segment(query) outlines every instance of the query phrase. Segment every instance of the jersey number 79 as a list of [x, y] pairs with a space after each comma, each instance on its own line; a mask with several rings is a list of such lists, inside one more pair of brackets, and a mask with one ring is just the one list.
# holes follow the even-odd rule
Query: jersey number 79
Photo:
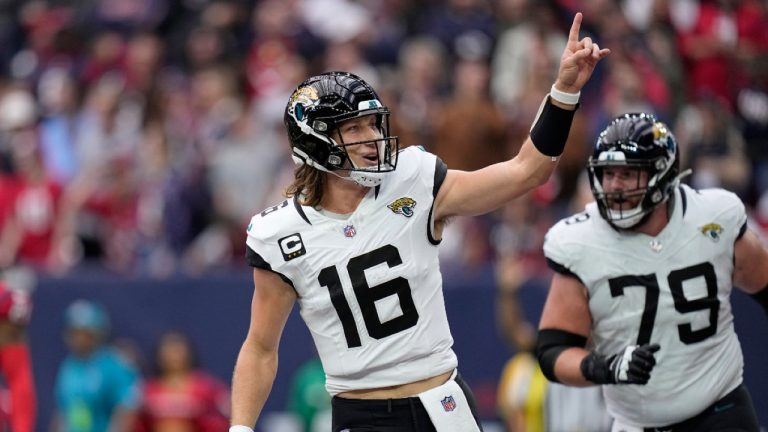
[[[675, 309], [682, 314], [709, 309], [709, 325], [694, 331], [690, 323], [678, 324], [679, 339], [686, 344], [692, 344], [705, 340], [716, 333], [718, 320], [720, 302], [717, 297], [717, 279], [713, 265], [707, 262], [672, 271], [666, 278], [673, 298]], [[650, 342], [658, 305], [659, 294], [660, 290], [656, 274], [647, 275], [629, 275], [615, 278], [608, 280], [612, 297], [617, 297], [623, 295], [626, 288], [635, 287], [644, 287], [646, 290], [644, 310], [642, 315], [637, 342], [638, 346]], [[703, 276], [706, 285], [707, 295], [701, 298], [690, 300], [684, 296], [683, 282]]]

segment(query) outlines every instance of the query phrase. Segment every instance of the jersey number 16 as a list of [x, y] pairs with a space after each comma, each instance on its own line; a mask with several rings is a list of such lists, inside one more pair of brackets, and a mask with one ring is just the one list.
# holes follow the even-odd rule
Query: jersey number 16
[[[375, 339], [381, 339], [412, 327], [417, 323], [419, 316], [415, 306], [408, 281], [402, 276], [371, 287], [365, 277], [365, 271], [385, 262], [389, 268], [402, 264], [402, 260], [396, 247], [392, 245], [387, 245], [349, 260], [347, 270], [368, 334]], [[319, 274], [318, 281], [329, 290], [331, 301], [341, 321], [348, 347], [353, 348], [361, 346], [360, 335], [348, 302], [345, 296], [336, 266], [325, 267]], [[376, 301], [397, 294], [402, 314], [382, 323], [376, 308]]]

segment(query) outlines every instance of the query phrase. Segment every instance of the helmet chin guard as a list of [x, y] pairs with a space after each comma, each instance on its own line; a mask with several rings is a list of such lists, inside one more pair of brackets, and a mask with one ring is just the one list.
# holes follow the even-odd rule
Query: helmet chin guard
[[348, 178], [352, 181], [362, 186], [367, 187], [374, 187], [380, 185], [385, 178], [389, 175], [391, 171], [377, 172], [354, 171], [350, 171]]
[[637, 204], [639, 205], [626, 211], [620, 210], [607, 209], [607, 214], [611, 224], [622, 229], [629, 229], [640, 224], [649, 213], [650, 212], [643, 211], [642, 204]]
[[[336, 176], [342, 179], [354, 182], [361, 186], [368, 187], [374, 187], [380, 185], [382, 182], [394, 169], [383, 171], [370, 171], [363, 169], [343, 169], [331, 170], [322, 165], [317, 163], [312, 159], [305, 156], [301, 157], [301, 152], [299, 149], [299, 155], [296, 154], [296, 148], [291, 158], [297, 166], [305, 164], [319, 170]], [[343, 176], [338, 173], [345, 170], [349, 172], [348, 176]]]

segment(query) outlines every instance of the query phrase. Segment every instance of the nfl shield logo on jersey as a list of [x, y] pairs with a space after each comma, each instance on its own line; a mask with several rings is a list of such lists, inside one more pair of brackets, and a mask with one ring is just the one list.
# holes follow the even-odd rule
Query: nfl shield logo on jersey
[[448, 396], [441, 400], [441, 403], [445, 411], [448, 412], [453, 411], [456, 407], [456, 403], [453, 397], [454, 396]]
[[354, 226], [352, 225], [347, 225], [343, 229], [345, 237], [350, 238], [354, 237], [356, 234], [356, 230]]

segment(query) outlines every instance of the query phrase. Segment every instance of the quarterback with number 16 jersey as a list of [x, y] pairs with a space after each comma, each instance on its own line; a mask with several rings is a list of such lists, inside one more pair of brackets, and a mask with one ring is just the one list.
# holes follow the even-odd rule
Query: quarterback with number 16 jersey
[[439, 158], [416, 147], [408, 147], [398, 154], [397, 175], [390, 175], [381, 185], [371, 188], [357, 209], [351, 215], [338, 215], [300, 204], [295, 197], [252, 217], [247, 236], [248, 258], [251, 266], [275, 272], [296, 291], [302, 317], [311, 332], [326, 373], [326, 388], [332, 395], [351, 390], [385, 387], [417, 381], [456, 368], [457, 362], [445, 312], [438, 258], [438, 242], [432, 232], [432, 205], [448, 169]]
[[658, 344], [661, 348], [655, 355], [657, 364], [646, 385], [612, 385], [603, 387], [608, 410], [613, 417], [635, 425], [658, 426], [675, 423], [698, 414], [741, 384], [743, 367], [742, 353], [734, 328], [730, 303], [735, 243], [746, 230], [746, 216], [744, 206], [734, 194], [719, 189], [695, 190], [681, 184], [675, 191], [668, 225], [655, 237], [616, 230], [601, 216], [595, 203], [588, 204], [585, 212], [561, 221], [547, 233], [544, 249], [549, 265], [558, 272], [578, 278], [588, 290], [588, 301], [593, 320], [591, 334], [594, 350], [600, 353], [618, 352], [628, 345]]

